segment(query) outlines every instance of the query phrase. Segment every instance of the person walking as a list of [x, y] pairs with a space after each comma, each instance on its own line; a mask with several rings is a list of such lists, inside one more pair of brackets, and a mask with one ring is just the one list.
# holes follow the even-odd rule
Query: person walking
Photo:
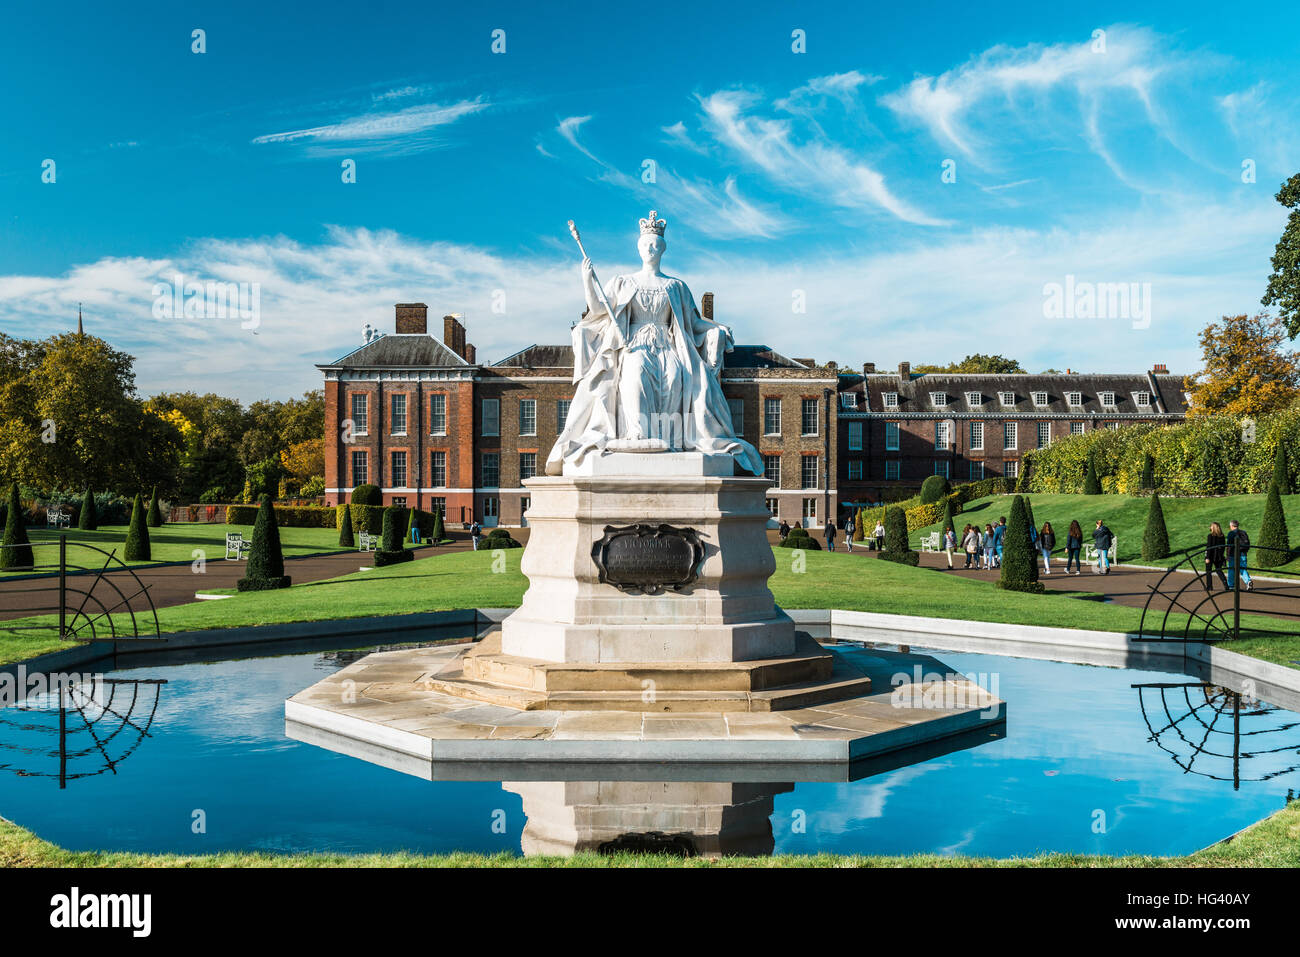
[[1038, 545], [1044, 561], [1045, 570], [1045, 574], [1051, 575], [1050, 559], [1056, 543], [1056, 537], [1050, 522], [1045, 522], [1038, 539]]
[[965, 569], [970, 569], [974, 562], [978, 568], [976, 556], [979, 549], [979, 532], [973, 525], [967, 524], [963, 533], [963, 547], [966, 557]]
[[1218, 522], [1211, 522], [1207, 537], [1205, 557], [1205, 585], [1207, 592], [1213, 592], [1213, 578], [1216, 573], [1225, 590], [1229, 590], [1231, 586], [1224, 574], [1224, 569], [1226, 558], [1226, 539], [1221, 526]]
[[473, 520], [469, 529], [473, 550], [478, 551], [482, 529], [477, 520]]
[[1093, 535], [1095, 548], [1098, 556], [1097, 565], [1094, 570], [1094, 574], [1109, 574], [1110, 568], [1110, 561], [1109, 550], [1113, 541], [1113, 535], [1110, 529], [1105, 525], [1103, 520], [1097, 519]]
[[824, 530], [824, 534], [827, 545], [827, 550], [831, 552], [835, 551], [836, 530], [836, 526], [833, 520], [828, 517]]
[[950, 524], [945, 530], [943, 534], [943, 544], [946, 555], [949, 570], [953, 570], [953, 551], [957, 546], [957, 538], [953, 527]]
[[[1067, 533], [1067, 563], [1066, 574], [1080, 575], [1081, 571], [1080, 555], [1083, 542], [1081, 527], [1077, 520], [1072, 520]], [[1073, 565], [1074, 571], [1070, 572]]]
[[875, 539], [877, 551], [884, 551], [885, 531], [882, 522], [878, 519], [877, 523], [873, 531], [873, 538]]
[[788, 537], [791, 529], [787, 521], [783, 519], [780, 524], [778, 529], [779, 537], [782, 541]]
[[1247, 570], [1247, 558], [1250, 545], [1249, 537], [1237, 520], [1232, 520], [1225, 542], [1227, 567], [1227, 586], [1230, 590], [1236, 587], [1236, 571], [1240, 571], [1241, 580], [1247, 591], [1253, 590], [1253, 582]]
[[996, 561], [996, 565], [999, 569], [1002, 564], [1004, 542], [1006, 527], [1006, 519], [1003, 515], [994, 527]]
[[992, 524], [986, 524], [985, 528], [981, 541], [983, 553], [983, 567], [986, 571], [994, 568], [996, 546], [994, 530]]
[[855, 515], [851, 512], [844, 518], [843, 528], [846, 547], [847, 551], [851, 553], [853, 549], [853, 540], [856, 529], [855, 524]]

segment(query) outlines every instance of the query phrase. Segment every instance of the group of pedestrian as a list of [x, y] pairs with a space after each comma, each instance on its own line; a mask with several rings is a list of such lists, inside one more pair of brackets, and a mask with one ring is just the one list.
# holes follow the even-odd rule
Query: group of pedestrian
[[[953, 552], [960, 549], [966, 558], [963, 569], [996, 570], [1002, 565], [1007, 525], [1006, 517], [1001, 515], [996, 524], [966, 524], [959, 536], [950, 524], [942, 533], [942, 547], [946, 555], [949, 569], [954, 569]], [[1050, 522], [1044, 522], [1041, 528], [1030, 527], [1030, 547], [1042, 560], [1045, 574], [1051, 575], [1051, 557], [1057, 546], [1057, 536]], [[1067, 559], [1065, 574], [1080, 574], [1083, 534], [1079, 521], [1071, 521], [1065, 544]], [[1094, 573], [1109, 574], [1109, 551], [1113, 543], [1113, 534], [1102, 520], [1098, 520], [1093, 533], [1094, 544], [1098, 557], [1098, 564], [1093, 569]]]
[[1233, 590], [1236, 586], [1236, 576], [1239, 571], [1242, 586], [1248, 591], [1253, 590], [1253, 582], [1247, 570], [1247, 557], [1250, 546], [1249, 536], [1236, 520], [1231, 520], [1226, 536], [1219, 522], [1211, 522], [1207, 539], [1205, 555], [1205, 586], [1208, 592], [1213, 590], [1213, 578], [1217, 575], [1225, 590]]
[[985, 524], [982, 530], [977, 524], [966, 524], [959, 539], [952, 526], [945, 529], [943, 536], [943, 547], [947, 558], [949, 570], [953, 568], [953, 552], [959, 544], [965, 556], [964, 569], [975, 569], [992, 570], [1001, 566], [1003, 544], [1006, 528], [1006, 520], [1003, 516], [996, 524]]

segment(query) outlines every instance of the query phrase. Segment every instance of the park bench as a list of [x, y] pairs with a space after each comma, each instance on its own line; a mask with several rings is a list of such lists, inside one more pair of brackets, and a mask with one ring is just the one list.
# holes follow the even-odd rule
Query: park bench
[[376, 551], [380, 536], [372, 534], [366, 531], [359, 532], [359, 550], [364, 551]]
[[927, 552], [936, 552], [940, 550], [941, 546], [941, 532], [933, 532], [928, 535], [922, 536], [919, 540], [919, 550]]
[[70, 513], [64, 511], [60, 508], [55, 507], [47, 508], [47, 526], [57, 528], [61, 527], [66, 528], [70, 526]]
[[247, 553], [251, 548], [251, 542], [244, 539], [241, 533], [226, 533], [226, 545], [225, 560], [241, 560], [247, 558]]
[[[1084, 556], [1084, 560], [1090, 564], [1095, 564], [1098, 560], [1098, 553], [1094, 542], [1085, 543]], [[1110, 564], [1115, 564], [1117, 555], [1118, 536], [1112, 535], [1112, 542], [1107, 552]]]

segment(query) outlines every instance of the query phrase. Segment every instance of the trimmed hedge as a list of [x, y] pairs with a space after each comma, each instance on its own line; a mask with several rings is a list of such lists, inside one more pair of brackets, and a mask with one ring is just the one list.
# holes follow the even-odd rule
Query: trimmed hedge
[[1170, 550], [1168, 533], [1158, 492], [1153, 491], [1151, 497], [1141, 549], [1141, 558], [1148, 560], [1162, 559], [1168, 556]]
[[278, 529], [278, 524], [270, 495], [263, 494], [252, 534], [252, 541], [244, 577], [237, 581], [237, 590], [241, 592], [287, 588], [291, 586], [291, 577], [284, 575], [284, 561]]
[[372, 484], [364, 484], [355, 487], [350, 497], [350, 504], [382, 507], [382, 492], [379, 487]]
[[512, 538], [506, 528], [497, 527], [490, 530], [480, 544], [480, 548], [494, 549], [503, 548], [521, 548], [522, 544]]
[[778, 543], [778, 547], [811, 550], [822, 550], [821, 544], [800, 525], [795, 525], [790, 530], [789, 534]]
[[903, 510], [894, 505], [886, 509], [884, 524], [885, 532], [885, 549], [877, 554], [877, 558], [916, 567], [919, 563], [919, 553], [911, 549], [908, 540], [908, 529], [906, 516]]
[[[329, 528], [337, 525], [335, 508], [316, 506], [300, 506], [298, 507], [280, 507], [273, 509], [277, 526], [286, 527]], [[226, 510], [226, 524], [235, 525], [251, 525], [255, 523], [260, 512], [260, 506], [250, 505], [229, 505]]]
[[124, 550], [124, 559], [128, 561], [151, 561], [151, 547], [145, 515], [145, 507], [138, 492], [134, 499]]
[[1030, 537], [1031, 520], [1024, 497], [1018, 495], [1013, 498], [1005, 533], [1002, 565], [997, 587], [1008, 590], [1042, 594], [1045, 590], [1044, 585], [1038, 581], [1037, 560], [1032, 548]]
[[13, 482], [6, 516], [3, 540], [4, 548], [0, 549], [0, 568], [13, 570], [34, 568], [34, 556], [25, 528], [18, 484]]
[[88, 487], [85, 493], [79, 513], [77, 523], [78, 528], [82, 530], [96, 530], [98, 526], [96, 505], [92, 490]]
[[1262, 567], [1274, 567], [1285, 564], [1290, 558], [1289, 532], [1277, 484], [1270, 485], [1255, 551], [1257, 564]]
[[951, 493], [951, 489], [948, 479], [940, 475], [931, 475], [924, 480], [921, 487], [920, 496], [921, 504], [926, 505], [936, 503]]
[[373, 554], [376, 568], [411, 561], [415, 555], [404, 547], [402, 529], [408, 524], [405, 514], [408, 510], [397, 506], [388, 506], [383, 511], [381, 541], [381, 547]]
[[152, 492], [147, 514], [146, 522], [149, 527], [154, 528], [160, 527], [164, 524], [158, 495], [157, 486], [153, 486]]

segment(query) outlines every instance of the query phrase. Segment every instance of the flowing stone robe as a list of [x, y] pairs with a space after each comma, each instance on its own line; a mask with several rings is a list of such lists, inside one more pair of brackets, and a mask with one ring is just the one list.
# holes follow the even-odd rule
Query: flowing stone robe
[[[672, 435], [672, 448], [731, 455], [740, 467], [756, 475], [763, 474], [762, 461], [754, 446], [737, 437], [718, 377], [723, 353], [734, 347], [724, 326], [701, 317], [687, 285], [672, 276], [659, 280], [670, 314], [666, 318], [666, 339], [629, 332], [634, 313], [645, 310], [645, 299], [637, 302], [639, 286], [636, 276], [620, 274], [607, 282], [603, 291], [615, 315], [611, 317], [602, 304], [595, 304], [572, 330], [575, 393], [565, 425], [546, 462], [546, 474], [561, 475], [565, 464], [579, 465], [589, 452], [604, 452], [610, 440], [643, 438], [635, 424], [620, 421], [620, 410], [644, 409], [677, 417], [681, 435]], [[644, 349], [668, 348], [676, 355], [661, 360], [656, 368], [637, 369], [635, 375], [625, 375], [623, 367], [630, 345]], [[681, 383], [666, 394], [619, 398], [619, 387], [640, 389], [657, 382], [670, 384], [678, 374]], [[653, 355], [637, 357], [638, 366], [655, 364]]]

